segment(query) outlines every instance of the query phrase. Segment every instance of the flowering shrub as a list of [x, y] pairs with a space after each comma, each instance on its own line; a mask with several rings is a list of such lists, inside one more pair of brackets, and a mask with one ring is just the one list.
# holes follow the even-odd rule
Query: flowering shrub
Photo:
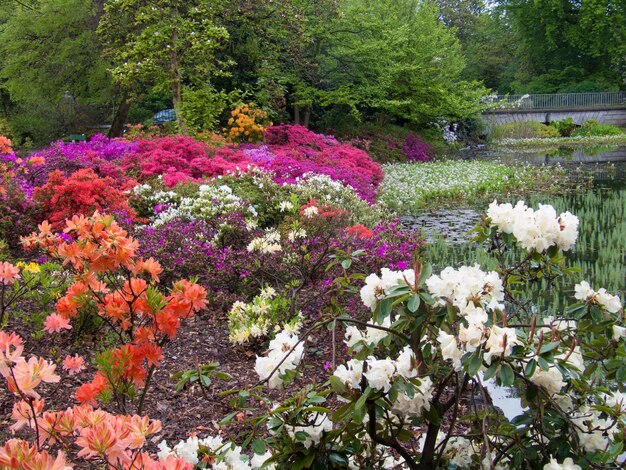
[[61, 228], [66, 220], [77, 214], [92, 214], [95, 210], [123, 217], [129, 221], [135, 220], [136, 213], [129, 207], [126, 196], [115, 180], [109, 177], [100, 177], [91, 169], [82, 169], [67, 177], [60, 171], [56, 170], [51, 173], [46, 184], [36, 189], [34, 193], [34, 200], [43, 206], [43, 218], [49, 220], [53, 228]]
[[402, 145], [402, 150], [409, 162], [427, 162], [433, 159], [434, 154], [431, 148], [425, 143], [421, 137], [409, 132], [405, 140]]
[[28, 184], [21, 176], [20, 168], [13, 161], [5, 162], [0, 156], [0, 240], [4, 240], [10, 247], [15, 248], [19, 242], [19, 237], [28, 233], [34, 229], [35, 212], [36, 208], [30, 196], [33, 190], [32, 185]]
[[35, 154], [30, 158], [42, 159], [42, 163], [28, 172], [28, 180], [31, 185], [41, 186], [47, 182], [48, 175], [53, 171], [57, 170], [68, 176], [82, 169], [91, 169], [98, 175], [102, 177], [108, 176], [116, 179], [119, 185], [127, 179], [119, 167], [120, 160], [135, 151], [137, 144], [123, 140], [109, 139], [101, 134], [97, 134], [88, 141], [84, 142], [75, 142], [65, 143], [61, 141], [55, 142], [45, 149]]
[[[323, 414], [334, 423], [317, 429], [322, 421], [291, 412], [289, 425], [303, 434], [290, 436], [287, 424], [283, 421], [281, 439], [269, 439], [270, 448], [280, 449], [269, 462], [287, 466], [305, 452], [312, 464], [325, 465], [331, 458], [348, 463], [370, 464], [377, 447], [391, 449], [402, 459], [396, 464], [409, 468], [514, 468], [586, 468], [618, 466], [626, 423], [623, 394], [612, 386], [626, 371], [623, 361], [626, 335], [622, 300], [583, 281], [575, 286], [575, 303], [559, 318], [540, 318], [527, 306], [516, 302], [515, 290], [521, 281], [530, 282], [571, 274], [562, 255], [576, 243], [578, 219], [567, 212], [558, 216], [552, 208], [545, 205], [534, 211], [520, 202], [515, 206], [493, 203], [483, 223], [476, 228], [476, 242], [488, 242], [500, 260], [512, 242], [523, 247], [521, 258], [512, 266], [500, 264], [497, 270], [485, 273], [479, 266], [449, 267], [433, 275], [430, 266], [416, 261], [412, 269], [397, 270], [383, 269], [380, 274], [369, 274], [359, 292], [363, 305], [372, 313], [369, 323], [340, 314], [330, 314], [297, 337], [283, 334], [280, 341], [271, 346], [267, 356], [257, 358], [256, 369], [261, 381], [274, 388], [293, 378], [302, 354], [302, 344], [313, 329], [347, 323], [345, 342], [352, 357], [335, 368], [322, 389], [305, 388], [306, 398], [315, 398], [316, 413]], [[504, 420], [489, 399], [488, 390], [497, 385], [517, 388], [526, 405], [511, 422]], [[332, 414], [319, 406], [331, 392], [345, 404]], [[271, 427], [278, 417], [269, 412], [258, 420]], [[311, 406], [301, 394], [291, 400], [304, 407]], [[419, 438], [415, 448], [402, 443], [414, 435]], [[349, 278], [343, 278], [339, 285], [350, 287]], [[287, 404], [280, 410], [295, 410]]]
[[76, 399], [82, 403], [92, 403], [97, 398], [115, 398], [119, 406], [125, 410], [127, 398], [135, 398], [135, 388], [144, 387], [137, 408], [140, 414], [149, 383], [155, 368], [161, 363], [163, 346], [176, 336], [181, 322], [206, 306], [206, 291], [200, 286], [182, 279], [174, 284], [169, 295], [162, 294], [157, 287], [162, 269], [154, 259], [144, 260], [136, 257], [137, 241], [129, 237], [110, 216], [101, 215], [96, 212], [92, 217], [76, 216], [66, 222], [66, 226], [62, 234], [54, 234], [47, 220], [39, 226], [39, 231], [22, 240], [26, 249], [41, 248], [75, 272], [74, 282], [56, 304], [57, 313], [51, 314], [46, 321], [46, 329], [50, 333], [72, 328], [70, 323], [81, 311], [95, 305], [99, 317], [113, 330], [122, 345], [102, 353], [98, 359], [99, 371], [91, 382], [83, 385], [76, 391]]
[[232, 112], [228, 122], [229, 129], [224, 129], [227, 139], [232, 142], [256, 142], [263, 139], [263, 133], [267, 126], [267, 113], [259, 109], [252, 103], [249, 103], [236, 107]]
[[[16, 422], [10, 428], [14, 432], [26, 427], [35, 431], [35, 445], [20, 439], [10, 439], [0, 449], [0, 468], [66, 470], [74, 468], [67, 461], [66, 454], [77, 452], [76, 457], [81, 466], [92, 464], [105, 464], [108, 468], [128, 470], [159, 470], [168, 469], [191, 470], [193, 466], [172, 455], [155, 462], [143, 449], [147, 436], [160, 432], [161, 424], [146, 417], [117, 415], [86, 405], [75, 406], [62, 411], [44, 411], [45, 403], [35, 389], [43, 383], [58, 383], [61, 377], [55, 373], [56, 365], [34, 355], [27, 360], [23, 355], [23, 339], [14, 333], [8, 334], [0, 330], [0, 374], [6, 381], [9, 391], [20, 400], [14, 404], [11, 419]], [[55, 456], [42, 448], [53, 445], [62, 448]]]
[[210, 156], [206, 146], [191, 137], [178, 135], [158, 138], [151, 140], [141, 140], [137, 142], [137, 151], [127, 156], [122, 163], [122, 169], [139, 178], [144, 179], [154, 176], [163, 175], [163, 180], [167, 186], [171, 187], [181, 182], [226, 174], [238, 168], [245, 168], [249, 162], [242, 152], [237, 151], [230, 147], [219, 148], [213, 149]]
[[12, 142], [9, 138], [0, 135], [0, 154], [11, 154], [13, 153]]
[[228, 313], [228, 325], [230, 341], [235, 344], [241, 344], [250, 341], [255, 338], [261, 338], [267, 336], [274, 327], [280, 328], [282, 322], [282, 328], [294, 333], [298, 331], [301, 319], [297, 316], [290, 320], [291, 312], [290, 303], [285, 297], [279, 294], [271, 287], [266, 287], [248, 304], [239, 301], [235, 302]]

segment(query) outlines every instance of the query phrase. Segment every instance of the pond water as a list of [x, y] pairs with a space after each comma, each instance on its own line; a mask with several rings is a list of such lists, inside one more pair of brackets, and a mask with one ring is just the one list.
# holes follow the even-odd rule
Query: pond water
[[[597, 153], [592, 149], [574, 149], [569, 156], [540, 154], [524, 152], [516, 154], [509, 152], [499, 153], [486, 149], [481, 152], [473, 152], [471, 158], [493, 159], [540, 164], [558, 164], [568, 169], [572, 177], [579, 178], [581, 173], [593, 176], [594, 187], [559, 196], [532, 195], [525, 200], [529, 206], [536, 207], [540, 203], [553, 205], [558, 213], [568, 210], [579, 217], [579, 237], [576, 246], [567, 256], [569, 265], [578, 267], [581, 271], [580, 280], [586, 279], [596, 288], [605, 287], [609, 292], [618, 293], [624, 298], [626, 287], [626, 147], [606, 149]], [[479, 220], [486, 207], [467, 206], [429, 211], [402, 218], [406, 225], [421, 228], [429, 242], [429, 257], [436, 271], [448, 266], [478, 263], [486, 269], [495, 267], [495, 260], [481, 247], [468, 243], [469, 237], [467, 233]], [[546, 286], [539, 286], [530, 294], [538, 300], [536, 307], [541, 316], [556, 314], [573, 301], [573, 280], [549, 290]]]

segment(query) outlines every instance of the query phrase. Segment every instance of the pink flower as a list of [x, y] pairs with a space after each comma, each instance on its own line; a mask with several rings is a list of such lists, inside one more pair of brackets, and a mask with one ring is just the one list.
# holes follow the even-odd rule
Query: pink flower
[[70, 375], [74, 375], [85, 369], [85, 363], [84, 358], [77, 354], [74, 356], [67, 355], [63, 361], [62, 364], [63, 369], [67, 371]]
[[66, 330], [73, 329], [68, 319], [62, 316], [57, 313], [53, 313], [47, 317], [44, 323], [44, 328], [49, 334], [61, 332], [62, 329], [68, 329]]
[[19, 268], [7, 262], [2, 262], [0, 265], [0, 283], [4, 283], [6, 285], [12, 285], [15, 281], [15, 280], [20, 278], [19, 272], [20, 272]]

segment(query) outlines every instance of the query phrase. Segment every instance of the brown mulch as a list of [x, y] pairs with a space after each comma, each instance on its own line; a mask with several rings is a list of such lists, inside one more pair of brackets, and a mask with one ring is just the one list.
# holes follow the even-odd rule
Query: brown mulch
[[[202, 437], [220, 434], [232, 439], [242, 430], [242, 426], [232, 425], [223, 426], [218, 423], [227, 415], [238, 410], [229, 404], [238, 395], [221, 396], [221, 392], [245, 390], [255, 386], [260, 381], [254, 369], [256, 356], [264, 353], [263, 345], [234, 347], [229, 341], [225, 314], [220, 312], [204, 312], [182, 324], [178, 336], [165, 346], [163, 362], [153, 376], [146, 399], [143, 414], [162, 421], [162, 431], [150, 441], [157, 443], [164, 438], [171, 445], [194, 434]], [[73, 340], [72, 332], [32, 337], [32, 328], [23, 313], [12, 316], [4, 330], [17, 332], [25, 341], [24, 356], [37, 355], [57, 363], [57, 372], [62, 378], [58, 384], [42, 384], [36, 389], [45, 401], [45, 410], [61, 410], [76, 404], [73, 398], [75, 389], [83, 383], [90, 381], [96, 370], [90, 362], [101, 347], [95, 338], [86, 337], [78, 341]], [[305, 348], [304, 367], [300, 368], [302, 376], [283, 390], [272, 390], [266, 387], [256, 392], [276, 402], [280, 402], [308, 383], [318, 383], [325, 378], [324, 365], [332, 356], [330, 332], [323, 328], [311, 334]], [[229, 380], [213, 378], [211, 386], [204, 390], [196, 384], [185, 387], [180, 393], [175, 390], [177, 380], [171, 376], [180, 371], [190, 369], [211, 362], [219, 362], [219, 371], [232, 375]], [[13, 437], [32, 438], [30, 430], [22, 430], [14, 436], [8, 428], [13, 423], [9, 416], [17, 397], [7, 392], [3, 384], [0, 388], [0, 444]], [[83, 354], [89, 369], [71, 377], [61, 369], [61, 363], [67, 354]], [[257, 401], [249, 404], [257, 408], [256, 413], [252, 410], [242, 410], [246, 419], [271, 408], [269, 404]], [[112, 402], [101, 407], [112, 412], [120, 412]], [[131, 405], [127, 412], [132, 415], [136, 410]], [[339, 343], [338, 350], [346, 350]]]

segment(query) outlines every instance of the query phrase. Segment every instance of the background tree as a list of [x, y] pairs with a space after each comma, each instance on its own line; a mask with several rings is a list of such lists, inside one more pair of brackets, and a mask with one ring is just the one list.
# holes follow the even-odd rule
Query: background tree
[[[113, 0], [106, 3], [98, 31], [106, 45], [106, 53], [114, 65], [112, 71], [114, 82], [124, 88], [129, 96], [138, 96], [145, 91], [171, 92], [174, 107], [179, 109], [184, 99], [184, 88], [193, 89], [209, 85], [213, 77], [225, 74], [229, 64], [216, 58], [215, 53], [229, 36], [227, 30], [215, 21], [222, 7], [220, 1], [198, 0], [185, 1], [181, 0]], [[178, 112], [180, 129], [184, 132], [185, 128]]]
[[94, 2], [82, 0], [41, 0], [36, 3], [4, 3], [3, 8], [4, 17], [0, 29], [0, 77], [5, 96], [5, 112], [18, 142], [27, 137], [37, 142], [48, 141], [61, 135], [76, 131], [81, 127], [105, 122], [109, 120], [114, 97], [106, 62], [100, 58], [100, 45], [95, 32], [99, 15], [98, 6]]

